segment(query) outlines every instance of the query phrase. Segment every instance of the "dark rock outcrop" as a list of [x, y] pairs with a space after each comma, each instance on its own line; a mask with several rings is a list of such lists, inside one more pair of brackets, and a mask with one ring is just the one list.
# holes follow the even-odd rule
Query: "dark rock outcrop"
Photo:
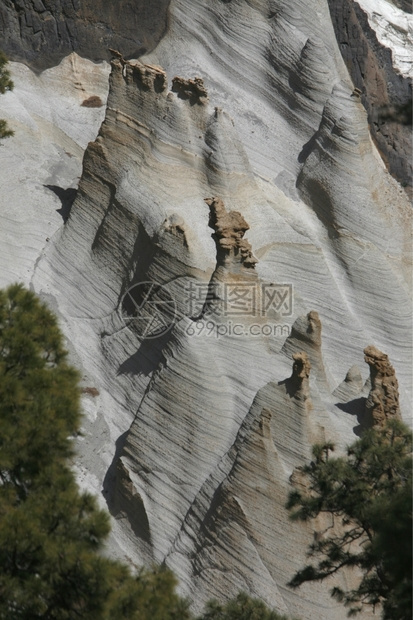
[[371, 134], [391, 174], [405, 186], [412, 186], [412, 163], [411, 132], [409, 127], [395, 120], [386, 119], [382, 111], [388, 107], [397, 109], [408, 104], [412, 97], [411, 80], [402, 76], [395, 71], [392, 64], [392, 54], [389, 49], [380, 44], [374, 31], [370, 26], [366, 14], [354, 0], [328, 0], [333, 25], [340, 50], [354, 84], [360, 92], [360, 99], [367, 111]]
[[181, 77], [174, 77], [172, 81], [172, 92], [176, 92], [181, 99], [189, 100], [192, 105], [196, 103], [199, 104], [206, 104], [208, 100], [208, 94], [202, 78], [196, 77], [193, 79], [185, 79]]
[[[151, 91], [156, 93], [160, 93], [166, 90], [168, 85], [166, 73], [162, 68], [155, 65], [144, 64], [136, 60], [134, 63], [129, 63], [126, 72], [131, 68], [134, 82], [138, 85], [139, 89], [143, 91]], [[125, 61], [121, 62], [125, 67]]]
[[110, 59], [109, 47], [119, 49], [124, 56], [129, 58], [138, 56], [153, 49], [164, 33], [167, 25], [167, 13], [170, 0], [135, 0], [129, 1], [121, 0], [30, 0], [4, 0], [0, 5], [0, 33], [1, 47], [11, 60], [24, 62], [37, 71], [41, 71], [59, 63], [61, 59], [72, 52], [95, 61]]

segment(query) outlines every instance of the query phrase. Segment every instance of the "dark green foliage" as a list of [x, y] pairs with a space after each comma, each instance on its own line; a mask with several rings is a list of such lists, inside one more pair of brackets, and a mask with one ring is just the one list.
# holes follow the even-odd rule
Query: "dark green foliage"
[[158, 568], [152, 571], [142, 571], [136, 580], [128, 579], [123, 585], [122, 589], [113, 593], [108, 615], [104, 616], [105, 620], [115, 620], [119, 619], [132, 620], [191, 620], [192, 616], [188, 610], [188, 601], [181, 598], [175, 593], [176, 579], [168, 569]]
[[[18, 284], [0, 292], [0, 620], [70, 620], [78, 618], [85, 620], [191, 620], [187, 602], [175, 593], [176, 580], [171, 572], [163, 568], [141, 571], [135, 578], [127, 567], [102, 555], [104, 542], [109, 532], [108, 513], [98, 509], [93, 496], [79, 491], [67, 461], [73, 454], [73, 441], [79, 430], [80, 419], [78, 374], [69, 364], [55, 316], [33, 294]], [[213, 601], [202, 618], [212, 620], [284, 620], [281, 616], [267, 609], [263, 603], [241, 594], [236, 599], [223, 606]]]
[[403, 125], [412, 126], [412, 100], [410, 99], [407, 103], [398, 105], [390, 106], [384, 106], [378, 110], [378, 117], [379, 121], [387, 121], [392, 122], [399, 123]]
[[4, 53], [0, 50], [0, 94], [4, 94], [7, 91], [13, 89], [13, 83], [10, 76], [10, 72], [5, 68], [8, 62], [7, 58]]
[[[5, 68], [7, 64], [7, 58], [4, 53], [0, 50], [0, 94], [4, 94], [7, 90], [12, 90], [14, 86], [10, 76], [10, 72]], [[8, 128], [6, 121], [0, 119], [0, 139], [12, 136], [14, 132]]]
[[236, 598], [223, 605], [215, 601], [209, 602], [203, 615], [198, 618], [198, 620], [287, 620], [286, 616], [280, 616], [277, 612], [269, 610], [261, 600], [251, 598], [244, 593], [240, 593]]
[[187, 604], [175, 594], [175, 579], [169, 571], [158, 569], [132, 576], [128, 568], [99, 554], [109, 530], [109, 521], [106, 513], [98, 509], [94, 497], [79, 491], [66, 461], [73, 453], [72, 443], [80, 424], [78, 374], [67, 363], [56, 319], [34, 295], [17, 284], [4, 291], [0, 291], [0, 620], [24, 619], [65, 620], [78, 618], [89, 620], [184, 620], [188, 618]]
[[0, 139], [10, 137], [14, 135], [14, 132], [8, 128], [6, 120], [0, 119]]
[[308, 484], [307, 491], [303, 493], [296, 490], [291, 493], [286, 507], [292, 511], [292, 519], [307, 521], [323, 513], [329, 515], [334, 526], [317, 535], [309, 548], [308, 556], [319, 559], [318, 564], [310, 564], [298, 572], [289, 583], [294, 588], [306, 581], [322, 580], [345, 567], [361, 569], [362, 576], [356, 589], [345, 591], [335, 587], [331, 594], [350, 608], [349, 616], [361, 610], [363, 604], [382, 605], [382, 619], [387, 620], [412, 620], [412, 437], [408, 428], [396, 419], [386, 423], [384, 429], [370, 429], [348, 449], [346, 458], [329, 458], [333, 445], [315, 446], [313, 450], [314, 461], [302, 469]]

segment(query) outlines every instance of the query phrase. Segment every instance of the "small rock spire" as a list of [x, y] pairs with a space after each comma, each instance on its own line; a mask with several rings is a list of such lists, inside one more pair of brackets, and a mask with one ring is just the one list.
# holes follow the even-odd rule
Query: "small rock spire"
[[370, 366], [370, 373], [371, 387], [369, 395], [366, 402], [366, 412], [373, 421], [373, 426], [383, 426], [386, 420], [394, 418], [401, 419], [399, 403], [398, 383], [394, 369], [390, 363], [388, 356], [371, 344], [364, 349], [365, 361]]
[[217, 248], [217, 265], [225, 265], [229, 262], [240, 262], [245, 268], [255, 268], [255, 264], [259, 261], [252, 255], [252, 245], [245, 239], [243, 239], [245, 232], [249, 229], [249, 225], [241, 214], [236, 211], [227, 212], [223, 201], [219, 198], [206, 198], [205, 201], [210, 209], [209, 226], [214, 229], [215, 233], [213, 236], [215, 240]]
[[208, 94], [202, 78], [196, 77], [193, 79], [186, 79], [177, 76], [172, 79], [172, 91], [177, 93], [178, 97], [185, 100], [189, 100], [191, 105], [197, 104], [204, 105], [208, 102]]
[[309, 379], [311, 367], [310, 361], [308, 355], [303, 351], [292, 354], [293, 361], [292, 374], [289, 381], [293, 395], [301, 400], [307, 400], [310, 396]]

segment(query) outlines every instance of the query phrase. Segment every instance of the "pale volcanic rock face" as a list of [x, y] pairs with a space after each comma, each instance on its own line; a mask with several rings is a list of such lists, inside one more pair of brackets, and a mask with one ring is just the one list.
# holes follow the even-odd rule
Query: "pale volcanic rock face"
[[[72, 112], [64, 113], [63, 94], [56, 97], [54, 122], [61, 140], [75, 142], [78, 185], [63, 158], [60, 183], [48, 181], [50, 165], [39, 164], [40, 183], [78, 190], [68, 218], [56, 222], [51, 240], [29, 251], [30, 221], [23, 221], [21, 231], [27, 276], [21, 277], [23, 261], [4, 259], [3, 281], [25, 280], [58, 312], [74, 362], [82, 369], [85, 385], [97, 387], [98, 396], [84, 395], [84, 437], [79, 441], [76, 467], [81, 484], [100, 494], [114, 518], [109, 552], [137, 563], [164, 562], [178, 573], [181, 591], [192, 598], [197, 611], [210, 596], [232, 597], [241, 588], [294, 617], [344, 620], [347, 612], [328, 595], [333, 583], [306, 585], [294, 592], [286, 584], [305, 561], [305, 550], [312, 537], [311, 527], [291, 523], [284, 507], [293, 472], [311, 457], [311, 444], [326, 440], [336, 442], [339, 452], [356, 439], [370, 389], [363, 351], [369, 342], [388, 354], [399, 381], [401, 415], [407, 418], [410, 401], [410, 274], [408, 262], [410, 205], [402, 187], [389, 175], [370, 137], [367, 117], [338, 50], [327, 2], [259, 0], [173, 0], [167, 33], [149, 56], [126, 61], [120, 52], [112, 59], [107, 107], [97, 110], [82, 107], [72, 74], [53, 69], [74, 85], [67, 95]], [[1, 148], [1, 159], [9, 147], [16, 154], [29, 130], [16, 123], [16, 136]], [[71, 131], [69, 120], [88, 113], [97, 115], [87, 131]], [[12, 97], [26, 107], [27, 119], [35, 119], [22, 83], [18, 82]], [[106, 97], [98, 82], [85, 95]], [[38, 221], [42, 232], [46, 215], [58, 207], [53, 202]], [[27, 205], [33, 178], [23, 183]], [[52, 138], [48, 137], [40, 158], [43, 163]], [[17, 247], [17, 231], [7, 235]], [[106, 114], [98, 132], [98, 115]], [[49, 189], [36, 189], [46, 199]]]
[[[59, 66], [49, 69], [37, 77], [23, 64], [9, 63], [15, 89], [0, 97], [0, 117], [6, 119], [15, 133], [14, 137], [3, 142], [0, 147], [0, 165], [2, 188], [0, 199], [1, 224], [0, 229], [0, 286], [18, 280], [29, 286], [35, 264], [42, 252], [68, 216], [82, 172], [82, 157], [88, 142], [94, 139], [104, 117], [108, 88], [107, 82], [109, 70], [108, 63], [95, 64], [72, 54], [64, 59]], [[87, 108], [81, 104], [92, 96], [98, 97], [102, 103], [99, 107]]]

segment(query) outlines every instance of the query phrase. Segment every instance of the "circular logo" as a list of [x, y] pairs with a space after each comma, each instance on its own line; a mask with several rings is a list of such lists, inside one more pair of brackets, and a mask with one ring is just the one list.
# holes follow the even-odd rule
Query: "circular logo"
[[160, 337], [169, 331], [172, 327], [176, 318], [176, 303], [171, 294], [164, 285], [149, 281], [145, 281], [136, 284], [129, 288], [122, 298], [120, 308], [123, 319], [126, 324], [136, 330], [140, 336], [146, 339], [152, 339]]

